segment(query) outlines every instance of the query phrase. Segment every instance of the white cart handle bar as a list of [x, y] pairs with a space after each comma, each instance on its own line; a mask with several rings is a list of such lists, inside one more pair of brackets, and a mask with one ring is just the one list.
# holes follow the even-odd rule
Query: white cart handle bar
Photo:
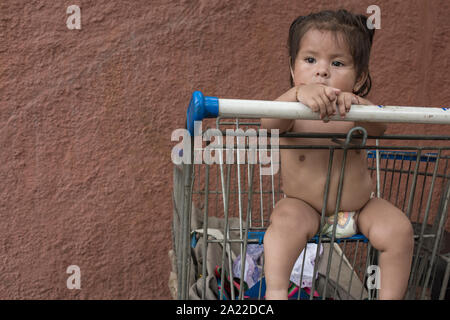
[[[299, 102], [266, 101], [258, 100], [222, 99], [205, 96], [199, 91], [195, 91], [192, 95], [187, 112], [187, 127], [192, 137], [194, 132], [194, 121], [201, 121], [205, 118], [215, 118], [219, 116], [225, 117], [248, 118], [270, 118], [289, 119], [320, 120], [319, 113], [312, 112], [310, 108]], [[403, 123], [444, 124], [450, 124], [450, 108], [412, 107], [399, 106], [365, 105], [352, 105], [351, 109], [346, 115], [344, 119], [337, 115], [328, 118], [329, 120], [340, 121], [394, 122]]]

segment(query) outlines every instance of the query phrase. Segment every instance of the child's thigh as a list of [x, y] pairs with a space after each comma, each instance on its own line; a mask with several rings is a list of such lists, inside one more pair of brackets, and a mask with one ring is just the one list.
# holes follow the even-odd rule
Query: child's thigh
[[309, 238], [311, 238], [318, 232], [320, 224], [320, 216], [316, 210], [307, 203], [301, 200], [294, 198], [284, 198], [277, 202], [270, 217], [271, 225], [282, 228], [295, 230], [298, 232], [306, 232]]
[[390, 202], [380, 198], [374, 198], [368, 202], [358, 215], [357, 224], [359, 231], [365, 235], [373, 245], [373, 242], [377, 242], [381, 245], [388, 242], [391, 242], [397, 238], [402, 237], [413, 237], [412, 225], [406, 214], [396, 207]]

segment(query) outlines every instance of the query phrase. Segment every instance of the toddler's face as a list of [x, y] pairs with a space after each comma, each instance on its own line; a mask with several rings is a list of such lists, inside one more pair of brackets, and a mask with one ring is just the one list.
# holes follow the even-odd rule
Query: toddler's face
[[[351, 92], [360, 84], [356, 82], [356, 71], [350, 51], [344, 40], [338, 42], [335, 36], [331, 31], [324, 31], [315, 29], [311, 29], [306, 32], [301, 40], [299, 49], [294, 66], [293, 75], [295, 86], [306, 84], [319, 83], [339, 89], [345, 92]], [[339, 38], [341, 34], [335, 35]]]

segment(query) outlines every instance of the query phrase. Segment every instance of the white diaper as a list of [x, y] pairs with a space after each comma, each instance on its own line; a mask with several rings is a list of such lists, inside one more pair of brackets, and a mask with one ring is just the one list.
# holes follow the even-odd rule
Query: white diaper
[[[348, 212], [338, 212], [337, 217], [338, 219], [336, 227], [336, 233], [335, 238], [344, 238], [354, 236], [357, 232], [357, 227], [356, 223], [355, 218], [359, 211], [352, 211]], [[332, 236], [334, 221], [334, 216], [326, 217], [325, 224], [322, 229], [321, 232], [322, 235], [325, 235], [331, 238]]]
[[[337, 217], [338, 219], [336, 227], [336, 233], [335, 238], [343, 238], [350, 237], [358, 233], [356, 219], [357, 221], [357, 216], [362, 209], [355, 211], [349, 211], [345, 212], [345, 211], [338, 212]], [[325, 235], [331, 238], [333, 229], [334, 219], [334, 215], [330, 216], [331, 217], [326, 217], [325, 224], [322, 229], [321, 232], [322, 235]], [[370, 196], [370, 200], [371, 199], [375, 198], [375, 194], [373, 191]]]

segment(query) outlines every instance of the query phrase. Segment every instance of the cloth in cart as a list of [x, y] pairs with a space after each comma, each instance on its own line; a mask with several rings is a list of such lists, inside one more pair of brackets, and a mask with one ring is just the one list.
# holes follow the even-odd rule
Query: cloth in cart
[[[308, 243], [305, 248], [301, 253], [295, 263], [290, 277], [290, 281], [291, 281], [301, 288], [308, 287], [312, 287], [313, 274], [314, 270], [316, 256], [317, 250], [317, 244], [313, 243]], [[321, 244], [319, 251], [319, 259], [323, 252], [323, 247]], [[303, 267], [303, 276], [302, 271], [303, 259], [305, 263]], [[299, 283], [301, 279], [301, 284]], [[317, 280], [317, 273], [316, 278]], [[305, 260], [304, 256], [305, 254]]]
[[[227, 243], [224, 249], [222, 242], [208, 243], [205, 258], [203, 254], [204, 245], [203, 238], [205, 235], [203, 228], [203, 214], [202, 209], [200, 209], [193, 204], [191, 216], [191, 235], [197, 240], [191, 243], [191, 248], [190, 271], [188, 276], [189, 292], [189, 299], [197, 300], [202, 298], [203, 293], [206, 299], [218, 299], [218, 285], [215, 275], [215, 266], [223, 264], [224, 269], [226, 274], [230, 274], [229, 271], [232, 267], [232, 262], [236, 257], [240, 247], [239, 243]], [[222, 218], [214, 217], [208, 217], [206, 233], [209, 239], [223, 240], [226, 221]], [[228, 218], [228, 225], [230, 229], [238, 230], [240, 223], [239, 218]], [[239, 239], [239, 231], [230, 231], [228, 235], [229, 240]], [[204, 262], [206, 265], [206, 274], [202, 274], [203, 266]], [[206, 287], [204, 282], [206, 276]]]
[[[257, 283], [261, 277], [262, 271], [262, 265], [263, 245], [257, 244], [248, 244], [247, 247], [245, 263], [244, 276], [244, 280], [249, 288], [253, 287]], [[233, 271], [234, 277], [240, 279], [241, 275], [241, 254], [233, 261]]]
[[[318, 265], [318, 274], [316, 290], [321, 295], [325, 287], [327, 288], [326, 298], [333, 297], [336, 290], [337, 294], [336, 299], [359, 299], [367, 297], [367, 293], [362, 282], [358, 278], [350, 263], [336, 243], [332, 245], [325, 243], [323, 246], [323, 252]], [[215, 266], [222, 265], [223, 257], [223, 246], [219, 243], [209, 243], [206, 254], [207, 258], [205, 262], [207, 267], [206, 275], [202, 275], [203, 251], [203, 234], [197, 233], [199, 237], [195, 247], [191, 248], [190, 271], [188, 275], [189, 295], [189, 299], [201, 299], [203, 292], [206, 299], [218, 299], [218, 285], [215, 275]], [[225, 250], [225, 258], [223, 266], [227, 275], [229, 271], [228, 266], [232, 269], [233, 258], [239, 255], [240, 243], [230, 243], [231, 251]], [[193, 205], [191, 225], [191, 230], [197, 230], [203, 227], [203, 214], [201, 210]], [[212, 229], [223, 230], [225, 222], [223, 218], [209, 217], [208, 222], [208, 235]], [[330, 250], [334, 252], [331, 258], [331, 265], [328, 282], [325, 282]], [[229, 218], [229, 224], [230, 228], [237, 229], [239, 226], [239, 219]], [[239, 232], [232, 231], [230, 235], [229, 239], [239, 239]], [[341, 255], [344, 259], [344, 263], [341, 263]], [[206, 286], [203, 284], [206, 276]]]
[[[312, 287], [312, 282], [317, 249], [317, 244], [313, 243], [308, 243], [306, 247], [297, 259], [294, 265], [290, 278], [293, 283], [302, 288], [308, 287]], [[262, 266], [263, 244], [249, 244], [247, 247], [244, 275], [244, 280], [250, 289], [252, 287], [261, 279], [262, 270]], [[241, 273], [241, 254], [234, 260], [233, 267], [233, 276], [240, 279]], [[306, 250], [305, 264], [303, 268], [303, 276], [302, 273], [302, 268], [305, 252]], [[320, 248], [319, 257], [323, 252], [323, 248], [321, 244]]]

